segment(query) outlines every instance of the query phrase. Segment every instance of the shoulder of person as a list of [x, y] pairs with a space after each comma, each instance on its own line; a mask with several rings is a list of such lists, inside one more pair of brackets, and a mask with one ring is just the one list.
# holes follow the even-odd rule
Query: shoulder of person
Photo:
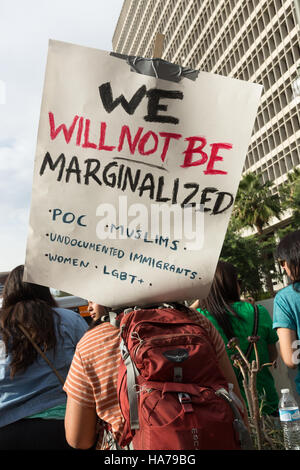
[[258, 302], [253, 303], [251, 302], [245, 301], [242, 303], [247, 304], [247, 308], [246, 305], [244, 308], [254, 313], [255, 309], [256, 306], [257, 308], [259, 313], [264, 312], [264, 313], [267, 312], [268, 314], [268, 311], [266, 307]]
[[252, 305], [252, 303], [248, 300], [239, 300], [235, 302], [232, 305], [242, 306], [247, 305]]
[[250, 312], [254, 312], [254, 306], [252, 302], [245, 300], [239, 300], [241, 301], [237, 301], [230, 305], [232, 306], [233, 310], [237, 311], [237, 314], [240, 310], [243, 311]]
[[242, 300], [238, 302], [236, 302], [232, 305], [236, 305], [241, 307], [246, 310], [248, 310], [254, 312], [255, 308], [255, 305], [258, 309], [262, 309], [264, 310], [266, 309], [263, 305], [258, 302], [251, 302], [246, 300]]
[[275, 298], [273, 299], [277, 299], [285, 297], [290, 294], [291, 291], [293, 291], [293, 286], [294, 285], [290, 284], [289, 285], [282, 288], [275, 294]]
[[53, 308], [53, 310], [59, 315], [62, 322], [68, 324], [72, 324], [79, 327], [84, 329], [88, 329], [88, 325], [85, 319], [78, 313], [73, 311], [73, 310], [57, 307]]
[[96, 340], [114, 339], [119, 336], [120, 331], [118, 327], [114, 326], [109, 322], [104, 322], [92, 328], [87, 330], [84, 334], [79, 343], [82, 344], [89, 341]]
[[78, 318], [82, 318], [80, 314], [77, 312], [73, 311], [73, 310], [60, 307], [53, 307], [53, 311], [54, 310], [62, 317], [66, 317], [71, 319]]

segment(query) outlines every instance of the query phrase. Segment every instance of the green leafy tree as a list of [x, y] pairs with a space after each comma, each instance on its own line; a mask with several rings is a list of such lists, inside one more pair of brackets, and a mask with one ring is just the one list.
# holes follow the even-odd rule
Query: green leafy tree
[[261, 260], [258, 243], [256, 238], [252, 236], [248, 237], [242, 237], [236, 230], [232, 223], [230, 223], [227, 230], [220, 257], [221, 259], [234, 265], [238, 272], [239, 278], [241, 281], [241, 290], [243, 295], [250, 295], [255, 298], [259, 298], [261, 290]]
[[286, 182], [282, 184], [279, 192], [282, 206], [283, 209], [286, 210], [290, 209], [292, 212], [292, 220], [290, 224], [289, 230], [294, 230], [300, 226], [300, 168], [294, 168], [294, 170], [288, 174]]
[[260, 176], [253, 173], [248, 173], [241, 179], [233, 211], [233, 216], [236, 220], [237, 227], [242, 228], [250, 227], [255, 229], [257, 238], [260, 244], [260, 251], [262, 259], [262, 270], [266, 283], [267, 288], [270, 294], [274, 297], [274, 292], [271, 271], [275, 271], [274, 265], [274, 261], [271, 249], [274, 245], [273, 241], [268, 240], [268, 236], [264, 234], [264, 229], [270, 222], [273, 217], [280, 218], [282, 211], [279, 196], [271, 193], [272, 182], [263, 183]]

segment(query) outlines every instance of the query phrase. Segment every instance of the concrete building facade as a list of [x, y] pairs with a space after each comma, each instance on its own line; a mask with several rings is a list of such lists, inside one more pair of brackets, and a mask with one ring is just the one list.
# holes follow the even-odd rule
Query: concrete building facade
[[113, 38], [113, 51], [125, 54], [152, 58], [155, 37], [158, 32], [165, 35], [163, 59], [185, 66], [239, 79], [263, 84], [264, 89], [244, 167], [244, 173], [249, 171], [261, 174], [264, 182], [271, 181], [275, 192], [280, 184], [285, 181], [287, 173], [300, 164], [300, 135], [299, 98], [294, 98], [292, 85], [297, 77], [297, 68], [300, 64], [299, 39], [299, 29], [294, 0], [125, 0], [120, 15]]

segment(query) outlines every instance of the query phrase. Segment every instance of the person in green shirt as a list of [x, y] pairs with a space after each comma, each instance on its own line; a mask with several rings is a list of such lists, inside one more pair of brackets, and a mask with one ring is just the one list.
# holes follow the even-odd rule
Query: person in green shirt
[[[245, 353], [249, 345], [248, 337], [252, 336], [253, 330], [255, 311], [253, 305], [240, 299], [240, 289], [237, 271], [234, 266], [227, 262], [219, 261], [216, 270], [209, 295], [205, 300], [197, 301], [191, 306], [209, 319], [219, 332], [225, 343], [227, 352], [230, 358], [236, 353], [227, 347], [229, 340], [234, 337], [238, 339], [241, 350]], [[278, 339], [276, 332], [272, 327], [272, 320], [268, 311], [261, 305], [257, 305], [258, 309], [258, 327], [257, 334], [260, 338], [257, 344], [259, 359], [261, 365], [275, 361], [277, 354], [276, 343]], [[262, 414], [278, 416], [278, 404], [279, 398], [275, 386], [274, 379], [268, 367], [263, 367], [257, 374], [257, 389], [259, 401], [261, 405]], [[242, 378], [238, 368], [234, 367], [235, 372], [237, 376], [241, 391], [246, 403], [247, 402], [242, 383]], [[255, 359], [255, 353], [253, 348], [249, 358], [249, 362]]]

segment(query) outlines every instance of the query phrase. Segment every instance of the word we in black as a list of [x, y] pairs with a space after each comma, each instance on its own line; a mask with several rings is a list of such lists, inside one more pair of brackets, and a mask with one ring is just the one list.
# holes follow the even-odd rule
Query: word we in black
[[111, 85], [109, 82], [103, 84], [99, 88], [100, 97], [106, 111], [110, 113], [120, 104], [129, 115], [133, 114], [145, 96], [148, 98], [148, 104], [147, 108], [148, 114], [144, 117], [145, 121], [178, 124], [180, 120], [176, 117], [168, 115], [159, 114], [159, 111], [167, 111], [168, 107], [166, 104], [161, 104], [160, 99], [176, 99], [183, 100], [183, 94], [181, 91], [165, 90], [153, 88], [147, 91], [146, 85], [141, 86], [135, 93], [129, 101], [122, 94], [114, 100]]

